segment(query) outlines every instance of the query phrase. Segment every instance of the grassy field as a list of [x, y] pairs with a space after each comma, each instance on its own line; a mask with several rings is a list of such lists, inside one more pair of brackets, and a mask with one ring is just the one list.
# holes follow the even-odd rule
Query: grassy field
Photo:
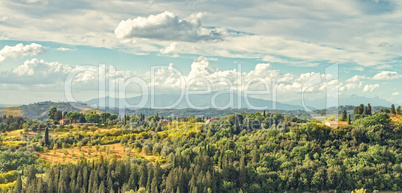
[[0, 109], [0, 115], [5, 115], [10, 116], [8, 115], [19, 116], [23, 116], [24, 114], [23, 109], [18, 107], [5, 107], [7, 108]]

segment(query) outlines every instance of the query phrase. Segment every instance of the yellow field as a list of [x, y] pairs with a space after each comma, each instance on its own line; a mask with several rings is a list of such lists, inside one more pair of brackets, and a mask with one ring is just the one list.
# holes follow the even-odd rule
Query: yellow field
[[[83, 146], [80, 152], [78, 147], [67, 148], [65, 149], [49, 150], [47, 153], [42, 152], [39, 157], [44, 159], [52, 164], [63, 163], [75, 162], [79, 160], [79, 159], [82, 154], [87, 159], [99, 159], [102, 154], [104, 158], [111, 158], [115, 157], [118, 159], [120, 159], [127, 155], [127, 151], [129, 151], [129, 148], [125, 148], [118, 143], [117, 144], [105, 145], [101, 145], [99, 153], [96, 151], [96, 147], [94, 146], [91, 147], [91, 152], [92, 153], [88, 154], [88, 146]], [[146, 155], [143, 153], [139, 153], [132, 149], [131, 148], [130, 157], [135, 157], [144, 158], [152, 162], [160, 159], [162, 156], [155, 156], [151, 154]], [[65, 150], [69, 153], [65, 157]]]
[[0, 109], [0, 113], [1, 115], [5, 115], [9, 116], [7, 115], [19, 116], [23, 116], [24, 114], [23, 109], [18, 107], [6, 107], [8, 108]]
[[402, 116], [400, 115], [395, 115], [391, 116], [391, 118], [392, 120], [397, 122], [401, 120], [402, 118]]
[[87, 114], [91, 112], [93, 112], [97, 114], [100, 114], [104, 111], [98, 110], [96, 110], [88, 108], [83, 108], [82, 110], [81, 108], [81, 113]]

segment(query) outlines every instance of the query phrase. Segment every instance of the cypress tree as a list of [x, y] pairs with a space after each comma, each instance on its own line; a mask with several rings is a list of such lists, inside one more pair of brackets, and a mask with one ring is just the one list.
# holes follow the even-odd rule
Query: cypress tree
[[365, 107], [362, 114], [364, 115], [368, 115], [367, 107], [366, 109]]
[[43, 187], [42, 178], [38, 178], [36, 185], [37, 183], [37, 193], [43, 193], [44, 191]]
[[36, 170], [34, 166], [35, 165], [31, 165], [28, 171], [27, 178], [28, 183], [36, 179]]
[[157, 164], [154, 168], [154, 173], [151, 185], [151, 193], [158, 193], [159, 180], [160, 172], [160, 167], [158, 163]]
[[393, 103], [391, 106], [391, 113], [395, 115], [396, 115], [396, 111], [395, 106]]
[[85, 189], [86, 192], [88, 189], [88, 183], [89, 185], [88, 180], [88, 168], [86, 167], [84, 167], [83, 172], [83, 186]]
[[80, 193], [86, 193], [86, 188], [83, 186], [80, 191]]
[[131, 168], [131, 171], [130, 176], [128, 181], [128, 185], [130, 189], [135, 189], [137, 186], [137, 177], [136, 166], [135, 166]]
[[107, 188], [109, 189], [113, 189], [113, 182], [112, 178], [111, 167], [109, 167], [106, 176], [107, 174]]
[[365, 109], [365, 108], [364, 104], [361, 104], [359, 107], [359, 114], [365, 114], [363, 113]]
[[55, 190], [54, 185], [52, 172], [50, 172], [48, 176], [48, 191], [46, 192], [53, 193]]
[[83, 179], [81, 170], [80, 169], [77, 175], [77, 181], [76, 179], [77, 183], [76, 184], [78, 188], [81, 188], [83, 185]]
[[50, 144], [49, 137], [49, 131], [47, 126], [45, 129], [45, 135], [44, 139], [45, 137], [44, 141], [45, 139], [45, 144], [46, 146]]
[[148, 174], [147, 178], [148, 177], [146, 185], [146, 189], [150, 191], [151, 189], [151, 185], [153, 178], [154, 171], [153, 171], [151, 167], [148, 167]]
[[242, 188], [245, 184], [246, 180], [246, 176], [245, 161], [245, 153], [243, 148], [241, 155], [240, 163], [239, 172], [239, 179], [240, 185]]
[[105, 188], [104, 181], [102, 181], [99, 187], [99, 188], [98, 192], [101, 193], [105, 193]]
[[347, 119], [347, 114], [346, 110], [344, 110], [340, 119], [340, 121], [346, 121]]
[[63, 178], [60, 178], [59, 184], [58, 187], [58, 193], [62, 193], [67, 192], [65, 190], [66, 184]]
[[14, 189], [16, 193], [18, 193], [22, 192], [22, 180], [20, 175], [18, 175], [17, 181], [15, 186]]
[[93, 190], [94, 176], [94, 170], [91, 170], [91, 171], [88, 183], [88, 192], [95, 192]]
[[148, 175], [147, 167], [145, 163], [144, 162], [141, 166], [141, 167], [140, 171], [141, 169], [140, 175], [139, 186], [145, 188], [147, 183], [147, 173]]

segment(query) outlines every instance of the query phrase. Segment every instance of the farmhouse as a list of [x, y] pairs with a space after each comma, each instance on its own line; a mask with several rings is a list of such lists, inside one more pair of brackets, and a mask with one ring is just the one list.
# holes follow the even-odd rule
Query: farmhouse
[[221, 119], [217, 118], [209, 118], [211, 119], [207, 119], [205, 123], [208, 124], [209, 124], [215, 121], [219, 121]]
[[58, 123], [65, 125], [65, 124], [69, 124], [70, 122], [70, 120], [68, 119], [62, 119], [58, 121], [60, 122]]
[[326, 126], [331, 127], [337, 127], [347, 125], [349, 124], [345, 121], [328, 121], [324, 123]]
[[163, 125], [169, 124], [171, 122], [168, 120], [162, 120], [161, 123]]

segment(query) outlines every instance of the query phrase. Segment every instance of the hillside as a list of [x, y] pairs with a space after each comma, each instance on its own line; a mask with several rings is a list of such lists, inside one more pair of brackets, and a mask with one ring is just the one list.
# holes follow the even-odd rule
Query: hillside
[[[96, 123], [77, 123], [70, 125], [41, 124], [38, 129], [30, 120], [19, 118], [0, 118], [0, 126], [10, 123], [0, 138], [0, 180], [0, 190], [8, 190], [21, 188], [26, 191], [40, 189], [44, 192], [51, 192], [55, 189], [65, 192], [133, 192], [140, 190], [155, 192], [192, 192], [199, 187], [205, 187], [203, 192], [331, 192], [350, 192], [351, 190], [364, 188], [370, 191], [402, 191], [402, 180], [400, 176], [402, 124], [401, 115], [395, 116], [379, 113], [355, 120], [350, 125], [330, 128], [319, 122], [300, 119], [296, 117], [284, 117], [279, 113], [268, 114], [256, 112], [228, 115], [208, 125], [205, 119], [188, 117], [178, 120], [170, 120], [166, 122], [158, 116], [127, 116], [134, 124], [128, 124], [124, 121], [115, 119], [106, 120]], [[42, 126], [50, 127], [44, 131]]]
[[48, 114], [49, 110], [51, 107], [55, 107], [60, 110], [64, 112], [80, 112], [84, 110], [90, 109], [92, 109], [84, 104], [76, 103], [69, 104], [71, 103], [63, 102], [53, 102], [47, 101], [45, 102], [41, 102], [25, 105], [20, 106], [20, 107], [23, 111], [23, 116], [26, 117], [42, 121], [48, 118], [47, 114]]
[[[349, 96], [340, 96], [338, 99], [338, 104], [342, 106], [356, 106], [362, 104], [366, 104], [370, 103], [373, 106], [389, 107], [392, 103], [387, 100], [377, 97], [370, 98], [368, 97], [355, 95], [351, 95]], [[323, 98], [313, 99], [305, 98], [304, 101], [307, 106], [311, 106], [315, 108], [316, 109], [322, 109], [326, 108], [327, 100], [327, 98]], [[294, 100], [286, 102], [289, 104], [298, 106], [298, 105], [302, 106], [302, 102], [299, 98], [299, 100]]]
[[[154, 109], [144, 108], [135, 110], [131, 109], [126, 109], [126, 113], [132, 115], [137, 115], [142, 114], [146, 116], [153, 116], [157, 114], [160, 116], [169, 117], [173, 116], [176, 117], [186, 117], [190, 116], [201, 117], [223, 117], [235, 114], [261, 112], [261, 111], [250, 109], [242, 108], [244, 109], [207, 109], [203, 110], [191, 109], [185, 108], [187, 109]], [[311, 118], [310, 114], [300, 110], [287, 111], [285, 110], [267, 110], [266, 113], [282, 113], [282, 114], [295, 116], [301, 118], [307, 118], [305, 119]], [[113, 114], [118, 114], [119, 110], [110, 110], [104, 110]]]

